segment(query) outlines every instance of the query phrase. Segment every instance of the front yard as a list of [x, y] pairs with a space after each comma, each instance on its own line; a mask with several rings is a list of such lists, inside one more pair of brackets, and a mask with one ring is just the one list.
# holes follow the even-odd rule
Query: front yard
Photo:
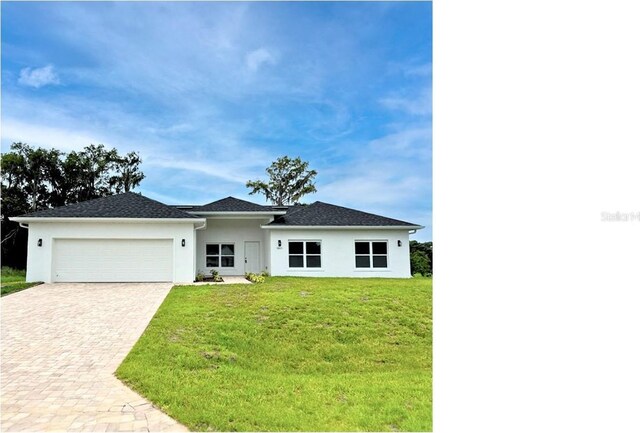
[[31, 287], [42, 283], [29, 283], [25, 282], [26, 271], [6, 267], [2, 267], [0, 273], [0, 296], [3, 296], [14, 293]]
[[173, 288], [140, 339], [116, 372], [119, 378], [193, 431], [353, 431], [431, 431], [432, 363], [431, 279], [393, 279], [283, 278], [271, 277], [263, 285], [180, 286]]

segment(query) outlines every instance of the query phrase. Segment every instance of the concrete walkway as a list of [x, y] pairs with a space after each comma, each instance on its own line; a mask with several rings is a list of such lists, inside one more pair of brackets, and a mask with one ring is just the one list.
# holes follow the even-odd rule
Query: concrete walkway
[[153, 406], [114, 377], [113, 373], [138, 339], [171, 288], [171, 283], [60, 283], [41, 285], [1, 298], [1, 401], [0, 430], [8, 431], [187, 431], [186, 428]]

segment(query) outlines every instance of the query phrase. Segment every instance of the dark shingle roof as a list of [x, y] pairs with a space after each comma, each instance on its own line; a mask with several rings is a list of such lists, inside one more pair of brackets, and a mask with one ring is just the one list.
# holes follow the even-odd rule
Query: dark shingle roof
[[321, 202], [317, 201], [310, 205], [306, 206], [298, 206], [290, 207], [287, 214], [276, 218], [269, 226], [409, 226], [418, 227], [419, 225], [352, 209]]
[[133, 192], [128, 192], [122, 194], [107, 196], [61, 207], [43, 210], [22, 215], [19, 217], [66, 218], [197, 218], [185, 212], [171, 207]]
[[188, 210], [191, 212], [265, 212], [272, 211], [271, 206], [264, 206], [232, 197], [228, 197], [223, 199], [215, 201], [211, 203], [200, 206], [195, 206], [191, 209]]

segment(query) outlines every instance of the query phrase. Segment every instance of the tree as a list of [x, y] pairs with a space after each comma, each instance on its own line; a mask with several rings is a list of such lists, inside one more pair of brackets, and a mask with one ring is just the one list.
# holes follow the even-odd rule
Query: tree
[[308, 170], [308, 162], [302, 160], [298, 157], [292, 159], [287, 156], [282, 156], [275, 161], [265, 170], [269, 175], [269, 182], [266, 183], [260, 180], [251, 181], [247, 181], [246, 187], [252, 189], [250, 195], [257, 193], [264, 194], [267, 200], [272, 202], [275, 205], [296, 204], [304, 195], [317, 192], [313, 181], [317, 173], [315, 170]]
[[115, 149], [108, 150], [102, 145], [89, 145], [79, 152], [73, 151], [66, 155], [58, 150], [54, 149], [33, 148], [26, 143], [12, 143], [11, 151], [1, 155], [0, 164], [2, 170], [0, 189], [2, 200], [1, 221], [2, 239], [1, 243], [3, 264], [15, 267], [24, 268], [26, 261], [26, 230], [20, 228], [18, 224], [8, 220], [11, 217], [34, 211], [60, 206], [131, 190], [140, 184], [145, 175], [140, 170], [141, 159], [137, 153], [133, 152], [121, 157]]
[[50, 204], [49, 191], [59, 192], [63, 177], [59, 167], [60, 151], [53, 149], [49, 150], [40, 148], [35, 149], [24, 143], [19, 142], [11, 145], [12, 152], [2, 155], [1, 165], [2, 173], [2, 180], [3, 214], [17, 215], [16, 211], [23, 213], [47, 208]]
[[410, 254], [410, 258], [411, 270], [412, 275], [418, 273], [422, 274], [424, 276], [430, 276], [432, 273], [431, 268], [431, 264], [428, 258], [424, 252], [420, 251], [415, 251]]
[[84, 201], [116, 193], [115, 189], [111, 188], [110, 175], [115, 171], [115, 167], [121, 157], [118, 154], [116, 149], [106, 150], [103, 144], [97, 145], [91, 145], [85, 147], [81, 152], [72, 152], [67, 156], [69, 161], [65, 166], [65, 177], [67, 180], [67, 193], [69, 197], [73, 202]]
[[431, 276], [433, 272], [433, 258], [432, 254], [433, 250], [431, 241], [422, 243], [412, 240], [410, 242], [410, 250], [411, 274], [420, 273], [425, 276]]
[[109, 184], [111, 188], [115, 189], [116, 193], [128, 192], [140, 183], [144, 179], [145, 175], [139, 171], [139, 167], [142, 161], [138, 153], [134, 152], [131, 152], [123, 157], [118, 157], [116, 160], [115, 170], [116, 174], [109, 179]]

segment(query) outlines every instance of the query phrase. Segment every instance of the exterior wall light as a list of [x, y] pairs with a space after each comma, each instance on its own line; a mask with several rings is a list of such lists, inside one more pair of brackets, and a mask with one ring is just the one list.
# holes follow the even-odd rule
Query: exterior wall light
[[185, 247], [186, 244], [185, 239], [184, 240], [183, 238], [181, 243], [182, 247]]
[[38, 239], [37, 244], [38, 247], [41, 247], [42, 245], [42, 239], [40, 239], [42, 238]]
[[402, 246], [402, 242], [403, 241], [399, 240], [397, 242], [398, 247], [401, 247]]
[[277, 241], [278, 248], [281, 248], [282, 246], [282, 241], [280, 240]]

